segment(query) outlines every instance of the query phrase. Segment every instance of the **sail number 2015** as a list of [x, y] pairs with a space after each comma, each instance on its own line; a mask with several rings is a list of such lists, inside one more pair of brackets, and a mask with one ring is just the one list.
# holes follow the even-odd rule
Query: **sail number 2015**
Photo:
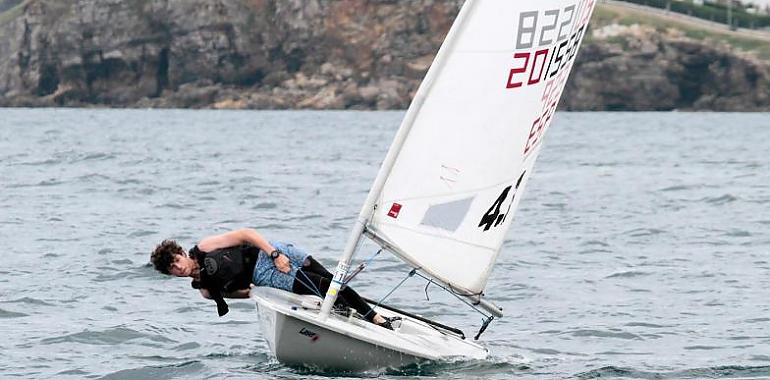
[[513, 59], [518, 63], [509, 71], [506, 88], [511, 89], [540, 83], [542, 79], [554, 77], [573, 57], [582, 34], [583, 28], [572, 34], [576, 18], [576, 5], [572, 4], [562, 9], [555, 9], [540, 11], [529, 11], [520, 13], [516, 41], [516, 52]]

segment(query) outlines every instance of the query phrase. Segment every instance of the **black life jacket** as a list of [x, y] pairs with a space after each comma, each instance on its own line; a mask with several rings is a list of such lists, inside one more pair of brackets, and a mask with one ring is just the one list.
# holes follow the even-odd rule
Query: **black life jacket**
[[193, 288], [206, 289], [211, 297], [216, 303], [219, 316], [224, 315], [230, 310], [223, 297], [223, 292], [227, 293], [243, 289], [249, 289], [252, 280], [252, 276], [260, 250], [256, 247], [249, 245], [240, 245], [207, 252], [203, 252], [196, 246], [190, 250], [190, 257], [196, 260], [200, 268], [200, 280], [192, 283]]

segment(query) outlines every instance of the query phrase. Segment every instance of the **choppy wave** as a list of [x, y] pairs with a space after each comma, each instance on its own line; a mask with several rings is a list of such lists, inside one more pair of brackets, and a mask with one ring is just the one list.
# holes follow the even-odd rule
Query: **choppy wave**
[[38, 306], [56, 306], [51, 303], [38, 299], [30, 297], [21, 297], [21, 298], [4, 301], [0, 301], [0, 302], [5, 303], [18, 303], [27, 305]]
[[614, 273], [610, 275], [605, 277], [605, 278], [609, 279], [614, 278], [632, 278], [646, 276], [650, 275], [650, 273], [641, 271], [629, 270], [631, 271], [625, 271]]
[[122, 327], [116, 327], [100, 330], [86, 330], [76, 333], [42, 339], [41, 343], [47, 345], [63, 343], [74, 343], [92, 345], [100, 345], [113, 346], [122, 344], [137, 340], [149, 341], [159, 343], [172, 343], [174, 341], [161, 335], [144, 333], [130, 328]]
[[700, 201], [703, 202], [714, 205], [723, 205], [738, 201], [740, 199], [730, 194], [726, 194], [716, 197], [709, 197], [701, 199]]
[[25, 317], [29, 315], [28, 314], [0, 309], [0, 319], [15, 318]]
[[569, 334], [576, 337], [586, 337], [607, 338], [611, 338], [629, 340], [642, 340], [643, 338], [639, 335], [627, 332], [619, 331], [602, 330], [590, 329], [578, 329], [580, 330], [571, 331]]
[[201, 362], [195, 361], [189, 361], [178, 364], [158, 366], [144, 366], [136, 368], [124, 369], [99, 377], [98, 380], [126, 380], [149, 379], [173, 379], [177, 378], [186, 379], [196, 375], [201, 375], [204, 371], [206, 367]]
[[658, 380], [659, 379], [719, 379], [723, 378], [758, 379], [765, 379], [770, 377], [770, 366], [720, 366], [669, 371], [654, 372], [624, 367], [608, 366], [574, 375], [579, 380], [598, 379], [614, 379], [621, 378]]
[[[284, 366], [272, 360], [251, 301], [232, 300], [229, 315], [219, 318], [212, 302], [190, 287], [190, 280], [161, 276], [148, 263], [148, 253], [161, 238], [174, 238], [187, 247], [202, 237], [250, 225], [272, 239], [293, 241], [333, 269], [403, 113], [357, 113], [3, 109], [8, 125], [28, 125], [3, 134], [0, 162], [0, 236], [4, 249], [0, 280], [0, 378], [127, 379], [162, 378], [296, 379], [345, 377], [466, 379], [651, 378], [770, 377], [766, 367], [717, 366], [726, 363], [766, 365], [768, 302], [768, 188], [760, 168], [770, 167], [765, 141], [770, 141], [770, 115], [664, 114], [559, 114], [536, 166], [485, 291], [486, 298], [504, 308], [505, 318], [494, 322], [481, 339], [494, 355], [485, 361], [425, 363], [419, 366], [360, 374], [319, 373]], [[471, 337], [484, 318], [454, 298], [415, 276], [408, 280], [385, 302], [462, 329]], [[356, 278], [355, 289], [368, 298], [379, 299], [406, 277], [410, 267], [385, 252]], [[253, 153], [254, 141], [282, 147], [279, 154]], [[365, 242], [353, 263], [367, 260], [378, 248]]]

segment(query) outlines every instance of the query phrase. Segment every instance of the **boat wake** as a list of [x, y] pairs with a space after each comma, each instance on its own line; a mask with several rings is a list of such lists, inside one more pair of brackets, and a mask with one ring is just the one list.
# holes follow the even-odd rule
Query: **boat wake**
[[439, 376], [446, 379], [458, 379], [472, 377], [483, 377], [487, 374], [491, 376], [498, 376], [502, 373], [514, 375], [529, 372], [532, 368], [523, 358], [511, 358], [507, 359], [490, 357], [484, 360], [467, 360], [459, 359], [455, 360], [427, 361], [398, 368], [385, 368], [360, 372], [324, 369], [310, 366], [288, 366], [280, 364], [277, 360], [272, 360], [252, 369], [262, 373], [271, 373], [275, 375], [284, 374], [291, 374], [305, 376], [340, 377], [371, 378], [378, 378], [382, 376], [426, 376], [435, 377]]
[[445, 361], [433, 361], [407, 366], [400, 368], [387, 370], [384, 374], [399, 376], [441, 376], [441, 378], [467, 378], [472, 375], [473, 377], [482, 378], [486, 375], [495, 376], [502, 374], [519, 374], [528, 372], [532, 367], [524, 359], [518, 358], [508, 359], [491, 357], [484, 360], [464, 360], [460, 359]]

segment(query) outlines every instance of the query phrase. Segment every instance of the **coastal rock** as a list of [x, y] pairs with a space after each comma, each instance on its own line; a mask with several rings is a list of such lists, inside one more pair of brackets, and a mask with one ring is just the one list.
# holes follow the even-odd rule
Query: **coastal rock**
[[[0, 14], [0, 106], [89, 106], [282, 109], [290, 108], [331, 109], [406, 109], [464, 0], [417, 0], [413, 1], [367, 0], [332, 1], [326, 0], [26, 0]], [[569, 110], [664, 110], [681, 109], [739, 111], [770, 110], [768, 64], [717, 44], [690, 40], [673, 30], [665, 33], [640, 25], [606, 25], [595, 29], [581, 51], [560, 107]]]
[[639, 111], [695, 110], [734, 111], [770, 111], [770, 66], [748, 55], [737, 53], [726, 45], [690, 40], [674, 32], [662, 34], [651, 28], [638, 26], [613, 28], [611, 33], [600, 29], [594, 33], [594, 39], [585, 44], [576, 60], [573, 74], [566, 87], [560, 106], [567, 110], [616, 110]]

